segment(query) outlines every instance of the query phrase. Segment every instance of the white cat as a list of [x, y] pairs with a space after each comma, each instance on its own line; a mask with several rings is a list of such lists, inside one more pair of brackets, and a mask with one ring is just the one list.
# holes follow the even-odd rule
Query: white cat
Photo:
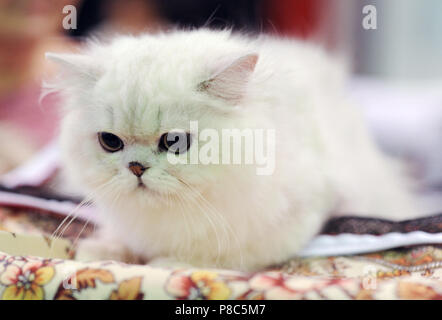
[[[217, 267], [252, 270], [283, 262], [295, 255], [321, 228], [324, 222], [335, 212], [399, 219], [410, 217], [414, 211], [407, 189], [407, 182], [373, 144], [357, 110], [346, 99], [343, 87], [343, 74], [339, 65], [314, 46], [292, 40], [264, 36], [250, 38], [225, 31], [204, 30], [176, 31], [159, 35], [125, 36], [117, 37], [109, 44], [92, 44], [81, 54], [48, 54], [47, 57], [59, 63], [65, 70], [54, 87], [65, 95], [65, 112], [60, 139], [65, 169], [68, 175], [95, 203], [99, 209], [100, 232], [95, 240], [87, 240], [81, 244], [78, 255], [83, 259], [127, 259], [127, 253], [157, 261], [178, 261], [201, 267]], [[167, 156], [169, 147], [163, 137], [169, 132], [189, 132], [189, 123], [197, 119], [199, 129], [245, 128], [275, 130], [275, 169], [272, 175], [256, 175], [256, 165], [202, 164], [171, 164]], [[197, 137], [192, 136], [181, 157], [202, 146]]]

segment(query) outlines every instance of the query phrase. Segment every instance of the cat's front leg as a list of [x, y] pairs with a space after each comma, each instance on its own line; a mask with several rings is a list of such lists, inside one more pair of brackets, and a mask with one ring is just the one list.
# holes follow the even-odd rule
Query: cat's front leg
[[153, 258], [147, 262], [147, 266], [148, 265], [152, 267], [165, 268], [192, 268], [196, 267], [184, 262], [180, 261], [177, 259], [170, 257], [155, 257], [157, 258]]
[[78, 245], [76, 249], [75, 260], [87, 262], [95, 261], [110, 260], [122, 262], [127, 263], [135, 263], [137, 264], [142, 263], [141, 259], [132, 253], [128, 248], [118, 241], [114, 241], [97, 236], [90, 238], [81, 240]]

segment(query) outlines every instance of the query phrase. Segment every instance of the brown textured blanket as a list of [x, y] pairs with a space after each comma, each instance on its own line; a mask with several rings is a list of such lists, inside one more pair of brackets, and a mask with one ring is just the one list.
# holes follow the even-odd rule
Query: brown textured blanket
[[[75, 219], [62, 235], [67, 239], [58, 246], [57, 255], [50, 255], [53, 241], [49, 236], [66, 216], [38, 206], [3, 204], [0, 208], [0, 244], [9, 243], [0, 253], [0, 298], [5, 299], [236, 299], [442, 299], [442, 249], [432, 244], [400, 248], [360, 255], [300, 258], [294, 258], [283, 265], [254, 273], [246, 273], [228, 270], [184, 269], [167, 269], [105, 261], [82, 263], [69, 260], [75, 256], [70, 243], [79, 236], [88, 238], [95, 227], [82, 219]], [[328, 235], [338, 235], [343, 233], [380, 235], [393, 232], [405, 233], [419, 230], [429, 233], [438, 233], [442, 231], [442, 214], [410, 221], [394, 222], [377, 219], [346, 217], [331, 219], [321, 232]], [[73, 199], [55, 198], [49, 194], [41, 195], [32, 190], [33, 195], [51, 202], [64, 202]], [[30, 195], [30, 190], [23, 190], [19, 193]], [[13, 192], [4, 188], [3, 192]]]

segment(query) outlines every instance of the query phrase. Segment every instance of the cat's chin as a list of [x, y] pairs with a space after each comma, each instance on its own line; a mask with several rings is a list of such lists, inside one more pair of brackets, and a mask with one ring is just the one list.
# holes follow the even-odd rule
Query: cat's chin
[[137, 186], [135, 188], [136, 191], [139, 192], [146, 192], [150, 193], [155, 192], [152, 189], [147, 187], [143, 182], [139, 182]]
[[134, 189], [131, 195], [134, 195], [137, 199], [139, 204], [143, 206], [150, 207], [160, 207], [165, 205], [170, 200], [171, 194], [166, 192], [162, 192], [146, 185], [147, 184], [138, 184]]
[[134, 192], [138, 195], [142, 197], [158, 197], [162, 196], [162, 194], [156, 190], [152, 188], [141, 182], [137, 184], [138, 185], [134, 188]]

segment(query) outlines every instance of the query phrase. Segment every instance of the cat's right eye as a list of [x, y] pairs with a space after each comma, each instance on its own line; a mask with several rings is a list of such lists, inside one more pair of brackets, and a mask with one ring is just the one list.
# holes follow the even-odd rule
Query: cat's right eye
[[122, 149], [123, 149], [124, 145], [123, 141], [117, 136], [111, 133], [105, 132], [99, 132], [98, 135], [98, 139], [101, 146], [105, 151], [110, 152], [116, 152]]
[[168, 132], [164, 134], [160, 137], [159, 144], [158, 146], [160, 151], [164, 151], [174, 153], [177, 155], [184, 153], [189, 149], [192, 141], [190, 133], [182, 132], [178, 132]]

